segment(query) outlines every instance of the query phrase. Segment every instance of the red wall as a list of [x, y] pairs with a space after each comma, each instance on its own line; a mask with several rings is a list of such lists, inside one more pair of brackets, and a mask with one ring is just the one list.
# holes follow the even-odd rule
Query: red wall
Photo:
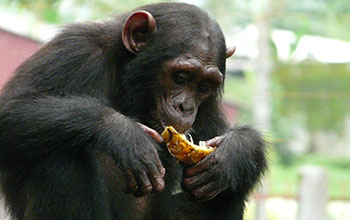
[[22, 62], [36, 51], [38, 50], [41, 44], [39, 42], [23, 37], [16, 35], [0, 29], [0, 90], [11, 76], [13, 72]]

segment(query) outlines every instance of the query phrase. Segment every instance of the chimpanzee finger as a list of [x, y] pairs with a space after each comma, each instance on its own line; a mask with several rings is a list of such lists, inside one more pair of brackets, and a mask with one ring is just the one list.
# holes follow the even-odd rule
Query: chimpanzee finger
[[201, 161], [196, 164], [190, 166], [185, 168], [184, 171], [184, 177], [190, 177], [209, 169], [215, 165], [216, 165], [217, 161], [217, 160], [214, 154], [215, 152], [215, 151], [209, 155]]
[[193, 198], [191, 199], [200, 200], [201, 200], [211, 193], [213, 191], [218, 189], [217, 186], [218, 185], [214, 183], [216, 182], [211, 182], [209, 183], [196, 188], [191, 191], [190, 192]]
[[138, 197], [143, 196], [151, 192], [152, 192], [153, 188], [152, 184], [147, 175], [145, 171], [138, 171], [140, 172], [136, 172], [137, 179], [138, 185], [139, 186], [137, 190], [133, 194]]
[[183, 178], [182, 183], [182, 188], [186, 191], [191, 190], [205, 184], [209, 183], [209, 181], [213, 179], [213, 175], [211, 170], [208, 170], [208, 171], [200, 173], [200, 174], [190, 177]]
[[212, 199], [217, 196], [217, 195], [223, 191], [222, 189], [217, 189], [215, 190], [214, 190], [206, 195], [199, 200], [204, 201], [208, 201]]
[[[164, 174], [159, 172], [158, 173], [158, 168], [153, 164], [151, 165], [150, 166], [148, 176], [151, 182], [153, 187], [153, 191], [155, 192], [159, 192], [163, 190], [165, 185], [164, 180], [163, 181]], [[163, 169], [165, 170], [164, 167]]]
[[154, 140], [158, 143], [162, 143], [164, 140], [158, 132], [151, 128], [141, 123], [138, 123], [145, 132]]
[[158, 154], [154, 157], [156, 157], [156, 166], [158, 170], [158, 171], [163, 179], [165, 175], [165, 168], [163, 166]]
[[206, 141], [207, 142], [205, 142], [207, 146], [211, 146], [215, 147], [219, 145], [224, 138], [225, 137], [223, 134], [222, 136], [218, 136]]
[[128, 194], [130, 193], [135, 194], [138, 189], [138, 184], [134, 175], [130, 170], [124, 172], [125, 184], [125, 189], [123, 191]]

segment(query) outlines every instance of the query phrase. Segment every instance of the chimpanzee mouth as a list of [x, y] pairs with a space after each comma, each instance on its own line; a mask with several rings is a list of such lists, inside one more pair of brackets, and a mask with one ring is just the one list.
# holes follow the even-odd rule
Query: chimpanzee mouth
[[162, 126], [163, 130], [169, 125], [163, 120], [160, 120], [161, 128]]
[[[159, 125], [160, 123], [161, 130], [163, 131], [160, 131], [160, 133], [164, 131], [165, 130], [167, 126], [173, 126], [177, 131], [178, 127], [177, 129], [176, 126], [170, 124], [165, 121], [166, 120], [161, 119]], [[185, 130], [187, 131], [178, 130], [178, 132], [185, 134], [189, 140], [193, 138], [191, 136], [190, 134], [192, 129], [191, 128], [189, 129]]]
[[148, 123], [149, 127], [150, 127], [156, 131], [160, 134], [162, 133], [169, 124], [167, 123], [163, 120], [159, 120], [161, 119], [157, 120], [153, 120], [152, 122]]

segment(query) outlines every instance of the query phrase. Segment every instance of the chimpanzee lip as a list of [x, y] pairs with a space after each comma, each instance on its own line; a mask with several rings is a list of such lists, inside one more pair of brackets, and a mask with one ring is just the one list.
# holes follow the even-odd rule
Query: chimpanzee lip
[[164, 121], [166, 120], [160, 120], [160, 123], [163, 129], [164, 129], [169, 125]]
[[173, 126], [178, 132], [183, 133], [188, 133], [186, 132], [190, 129], [183, 130], [180, 128], [178, 128], [174, 125], [168, 123], [164, 120], [162, 120], [164, 119], [160, 120], [160, 124], [164, 132], [164, 129], [168, 126]]

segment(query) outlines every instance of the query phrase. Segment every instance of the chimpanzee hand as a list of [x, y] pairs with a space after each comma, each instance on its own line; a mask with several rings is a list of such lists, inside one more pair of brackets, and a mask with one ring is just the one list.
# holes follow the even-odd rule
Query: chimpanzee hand
[[[131, 134], [127, 141], [127, 145], [121, 150], [122, 154], [119, 158], [119, 164], [125, 178], [125, 193], [130, 193], [138, 197], [143, 196], [149, 193], [162, 191], [164, 188], [164, 180], [165, 170], [160, 160], [156, 149], [157, 145], [155, 141], [159, 142], [163, 141], [160, 135], [152, 129], [144, 125], [139, 124], [145, 132], [139, 129]], [[152, 140], [149, 136], [150, 136], [154, 139]]]
[[216, 196], [223, 191], [227, 189], [231, 186], [232, 179], [230, 173], [233, 173], [233, 168], [229, 165], [231, 164], [232, 150], [230, 144], [226, 140], [230, 138], [230, 133], [222, 136], [216, 137], [207, 141], [206, 144], [212, 146], [217, 146], [217, 149], [210, 154], [208, 156], [198, 163], [185, 168], [183, 174], [182, 188], [191, 195], [193, 200], [207, 201], [212, 199]]

